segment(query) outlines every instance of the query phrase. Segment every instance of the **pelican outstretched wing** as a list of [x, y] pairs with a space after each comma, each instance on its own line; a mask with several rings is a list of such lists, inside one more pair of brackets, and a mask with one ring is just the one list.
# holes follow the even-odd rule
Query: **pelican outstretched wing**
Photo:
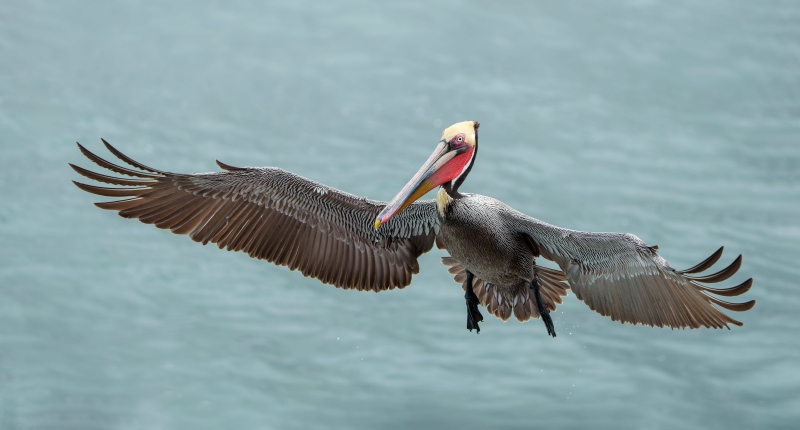
[[102, 187], [75, 182], [80, 189], [98, 195], [125, 199], [95, 204], [100, 208], [118, 211], [122, 217], [133, 218], [177, 234], [187, 234], [192, 240], [206, 244], [210, 242], [231, 251], [243, 251], [252, 257], [283, 265], [340, 288], [379, 291], [408, 285], [419, 270], [417, 258], [432, 248], [439, 227], [434, 200], [416, 202], [378, 229], [372, 223], [386, 203], [355, 196], [315, 182], [277, 168], [233, 167], [217, 161], [224, 172], [181, 174], [158, 170], [134, 161], [103, 141], [110, 152], [137, 170], [116, 165], [97, 156], [78, 144], [79, 149], [89, 159], [100, 166], [116, 173], [137, 178], [133, 179], [103, 175], [69, 164], [76, 172], [93, 180], [122, 187]]
[[703, 326], [713, 328], [728, 327], [728, 323], [742, 326], [740, 322], [723, 313], [719, 308], [735, 311], [747, 311], [755, 305], [754, 300], [743, 303], [731, 303], [712, 296], [738, 296], [749, 290], [752, 285], [752, 277], [737, 286], [726, 289], [713, 288], [706, 285], [724, 281], [737, 272], [741, 264], [741, 254], [729, 266], [713, 274], [702, 276], [698, 274], [712, 267], [721, 257], [723, 248], [719, 249], [707, 259], [689, 269], [680, 271], [674, 269], [657, 253], [657, 247], [650, 247], [633, 234], [583, 232], [556, 227], [515, 211], [512, 215], [520, 232], [527, 234], [542, 257], [556, 262], [565, 273], [571, 288], [579, 299], [583, 300], [590, 308], [617, 321], [661, 327], [696, 328]]

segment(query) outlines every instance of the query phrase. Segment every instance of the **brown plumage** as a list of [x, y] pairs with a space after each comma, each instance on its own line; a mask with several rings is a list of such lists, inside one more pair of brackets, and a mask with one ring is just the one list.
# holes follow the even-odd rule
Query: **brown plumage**
[[417, 257], [431, 249], [438, 228], [433, 200], [414, 203], [386, 229], [375, 230], [370, 223], [385, 204], [354, 196], [275, 168], [238, 168], [217, 162], [226, 172], [193, 174], [177, 174], [151, 168], [130, 159], [103, 140], [107, 148], [117, 157], [142, 171], [133, 170], [110, 163], [78, 145], [83, 154], [98, 165], [114, 172], [142, 179], [130, 179], [103, 175], [72, 165], [76, 172], [95, 181], [132, 188], [108, 188], [74, 182], [84, 191], [103, 196], [130, 198], [95, 204], [100, 208], [118, 211], [121, 217], [133, 218], [177, 234], [187, 234], [195, 242], [216, 244], [220, 249], [245, 252], [252, 257], [283, 265], [340, 288], [378, 291], [407, 286], [419, 269]]
[[[180, 174], [155, 169], [134, 161], [104, 141], [106, 148], [134, 170], [102, 159], [79, 144], [80, 152], [99, 166], [126, 177], [104, 175], [71, 165], [80, 175], [118, 187], [104, 187], [74, 182], [82, 190], [106, 197], [123, 198], [95, 205], [188, 237], [282, 265], [340, 288], [377, 291], [405, 287], [419, 270], [418, 257], [432, 248], [434, 241], [452, 255], [441, 259], [466, 291], [469, 329], [476, 328], [482, 319], [475, 305], [482, 304], [492, 314], [506, 321], [513, 314], [518, 321], [541, 317], [552, 336], [556, 335], [548, 312], [554, 311], [569, 288], [592, 309], [619, 322], [673, 328], [724, 327], [742, 324], [719, 310], [746, 311], [756, 302], [731, 303], [713, 296], [739, 296], [752, 287], [752, 278], [732, 288], [722, 289], [707, 286], [729, 279], [741, 267], [741, 255], [728, 267], [710, 275], [700, 276], [720, 259], [722, 248], [692, 268], [677, 272], [651, 247], [632, 234], [584, 232], [560, 228], [527, 216], [490, 197], [460, 193], [458, 189], [474, 165], [478, 144], [477, 122], [467, 121], [447, 128], [433, 154], [403, 190], [389, 203], [354, 196], [276, 168], [235, 167], [217, 162], [224, 172]], [[536, 264], [536, 257], [554, 261], [561, 270], [550, 269]], [[435, 200], [415, 201], [436, 186], [441, 186]]]

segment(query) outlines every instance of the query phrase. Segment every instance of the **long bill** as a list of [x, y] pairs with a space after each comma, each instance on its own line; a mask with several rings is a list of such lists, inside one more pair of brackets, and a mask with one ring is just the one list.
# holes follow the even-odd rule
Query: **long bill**
[[374, 226], [376, 229], [388, 221], [395, 215], [403, 210], [431, 190], [440, 185], [452, 179], [448, 174], [450, 169], [442, 169], [457, 155], [457, 151], [451, 151], [447, 143], [443, 140], [439, 142], [433, 153], [425, 163], [406, 185], [382, 211], [378, 215], [375, 221]]

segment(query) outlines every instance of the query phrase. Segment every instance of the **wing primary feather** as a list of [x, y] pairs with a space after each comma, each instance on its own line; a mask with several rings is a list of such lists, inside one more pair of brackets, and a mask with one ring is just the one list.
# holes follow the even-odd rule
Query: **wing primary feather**
[[215, 202], [208, 206], [200, 206], [196, 209], [190, 212], [190, 214], [184, 218], [180, 219], [172, 219], [172, 218], [159, 221], [155, 223], [156, 227], [163, 228], [169, 228], [174, 234], [190, 234], [198, 228], [202, 226], [208, 215], [216, 210], [217, 202]]
[[242, 223], [246, 222], [248, 213], [253, 207], [252, 205], [242, 204], [240, 203], [235, 205], [231, 212], [226, 217], [225, 223], [209, 241], [217, 244], [220, 249], [227, 248], [225, 249], [231, 250], [232, 248], [228, 246], [235, 240], [242, 228]]
[[229, 238], [225, 248], [231, 251], [240, 251], [244, 242], [248, 239], [250, 234], [252, 234], [253, 226], [252, 222], [253, 220], [252, 214], [256, 211], [252, 205], [245, 205], [249, 208], [241, 214], [236, 221], [236, 223], [229, 233], [228, 238]]
[[225, 202], [208, 220], [201, 228], [193, 233], [193, 240], [200, 242], [204, 245], [210, 242], [210, 240], [224, 225], [227, 216], [232, 210], [230, 202]]
[[741, 253], [729, 266], [716, 273], [709, 275], [701, 277], [686, 277], [696, 282], [705, 283], [715, 283], [720, 282], [726, 280], [736, 273], [739, 269], [741, 265], [742, 259]]
[[665, 308], [665, 313], [667, 317], [666, 324], [671, 327], [686, 327], [692, 325], [690, 320], [678, 310], [681, 309], [675, 305], [683, 302], [685, 299], [682, 295], [680, 289], [672, 288], [669, 280], [663, 276], [656, 275], [651, 277], [656, 284], [658, 289], [664, 297], [661, 303]]
[[169, 195], [177, 193], [184, 190], [179, 190], [179, 188], [170, 183], [159, 182], [148, 186], [149, 191], [141, 195], [141, 197], [146, 198], [152, 200], [158, 199]]
[[140, 197], [141, 203], [135, 207], [127, 208], [120, 212], [120, 216], [127, 218], [139, 218], [145, 215], [161, 213], [167, 211], [176, 206], [181, 206], [192, 201], [194, 196], [180, 192], [176, 192], [156, 199], [152, 199], [145, 197]]
[[708, 287], [703, 285], [695, 284], [694, 283], [695, 287], [714, 294], [722, 296], [737, 296], [743, 294], [748, 291], [752, 287], [753, 281], [753, 277], [736, 286], [725, 289], [719, 289]]
[[160, 174], [166, 174], [167, 172], [162, 171], [149, 167], [138, 162], [125, 155], [112, 146], [108, 142], [101, 138], [101, 140], [108, 150], [113, 154], [123, 161], [132, 166], [147, 171]]
[[84, 191], [101, 196], [112, 197], [134, 197], [139, 196], [152, 190], [148, 187], [130, 188], [102, 187], [90, 185], [75, 181], [72, 181], [77, 187]]
[[209, 205], [205, 205], [200, 202], [194, 200], [177, 210], [163, 213], [146, 219], [140, 217], [140, 221], [145, 222], [152, 223], [160, 228], [169, 228], [173, 233], [180, 234], [185, 234], [177, 232], [185, 224], [195, 220], [192, 225], [197, 226], [209, 209], [213, 209], [215, 206], [213, 203]]
[[225, 226], [210, 240], [217, 244], [220, 249], [235, 250], [235, 242], [246, 226], [250, 212], [252, 212], [254, 206], [240, 203], [236, 207], [227, 217]]
[[741, 312], [749, 310], [755, 305], [755, 300], [751, 300], [747, 302], [741, 303], [733, 303], [721, 300], [711, 296], [707, 296], [710, 301], [715, 304], [719, 306], [732, 311]]
[[190, 199], [184, 204], [180, 204], [170, 205], [164, 208], [146, 213], [137, 218], [142, 222], [148, 224], [153, 224], [160, 220], [180, 218], [181, 219], [196, 209], [196, 202]]
[[115, 185], [130, 186], [140, 186], [153, 184], [157, 182], [152, 179], [128, 179], [109, 176], [90, 171], [81, 167], [68, 163], [70, 167], [78, 173], [90, 179], [96, 180], [96, 181]]
[[724, 250], [724, 246], [722, 246], [710, 256], [706, 259], [698, 264], [688, 269], [680, 271], [677, 273], [688, 274], [699, 273], [709, 268], [715, 264], [720, 258]]
[[119, 166], [104, 159], [96, 155], [84, 147], [80, 143], [76, 143], [83, 155], [101, 167], [108, 169], [117, 173], [135, 177], [146, 178], [156, 178], [162, 175], [136, 171], [123, 167]]
[[[215, 219], [220, 209], [225, 206], [225, 202], [220, 199], [214, 199], [209, 205], [209, 209], [201, 214], [202, 218], [200, 222], [188, 232], [190, 239], [196, 242], [202, 242], [202, 238], [200, 234], [211, 221]], [[177, 228], [183, 231], [183, 225]]]
[[216, 222], [213, 221], [208, 224], [213, 228], [209, 228], [206, 241], [218, 244], [219, 242], [230, 229], [233, 228], [233, 222], [238, 214], [248, 206], [235, 203], [228, 200], [220, 212], [217, 213], [218, 216]]
[[95, 206], [102, 209], [111, 210], [123, 211], [130, 208], [134, 208], [141, 204], [144, 200], [140, 197], [136, 197], [128, 199], [112, 201], [108, 202], [102, 202], [94, 203]]

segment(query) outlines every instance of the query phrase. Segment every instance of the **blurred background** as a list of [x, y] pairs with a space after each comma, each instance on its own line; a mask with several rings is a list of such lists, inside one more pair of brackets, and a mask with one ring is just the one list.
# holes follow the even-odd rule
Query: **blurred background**
[[[798, 294], [800, 223], [800, 2], [721, 1], [517, 2], [439, 2], [91, 1], [4, 0], [0, 16], [0, 429], [109, 429], [540, 428], [667, 429], [795, 428], [800, 420], [800, 298]], [[374, 294], [339, 290], [286, 269], [191, 241], [93, 207], [97, 198], [74, 188], [68, 162], [91, 167], [74, 146], [76, 140], [105, 157], [100, 136], [148, 166], [179, 172], [216, 171], [215, 158], [233, 165], [277, 166], [352, 193], [388, 201], [431, 153], [444, 127], [469, 118], [481, 121], [480, 157], [462, 190], [493, 196], [532, 216], [560, 226], [583, 230], [632, 232], [653, 246], [677, 269], [688, 268], [725, 244], [724, 264], [744, 253], [744, 265], [727, 286], [755, 277], [755, 286], [744, 298], [759, 301], [751, 312], [732, 315], [746, 324], [729, 330], [671, 330], [619, 324], [595, 313], [570, 294], [554, 315], [558, 338], [550, 339], [540, 320], [522, 324], [487, 318], [479, 335], [467, 331], [463, 292], [439, 262], [442, 250], [421, 257], [421, 272], [407, 289]]]

